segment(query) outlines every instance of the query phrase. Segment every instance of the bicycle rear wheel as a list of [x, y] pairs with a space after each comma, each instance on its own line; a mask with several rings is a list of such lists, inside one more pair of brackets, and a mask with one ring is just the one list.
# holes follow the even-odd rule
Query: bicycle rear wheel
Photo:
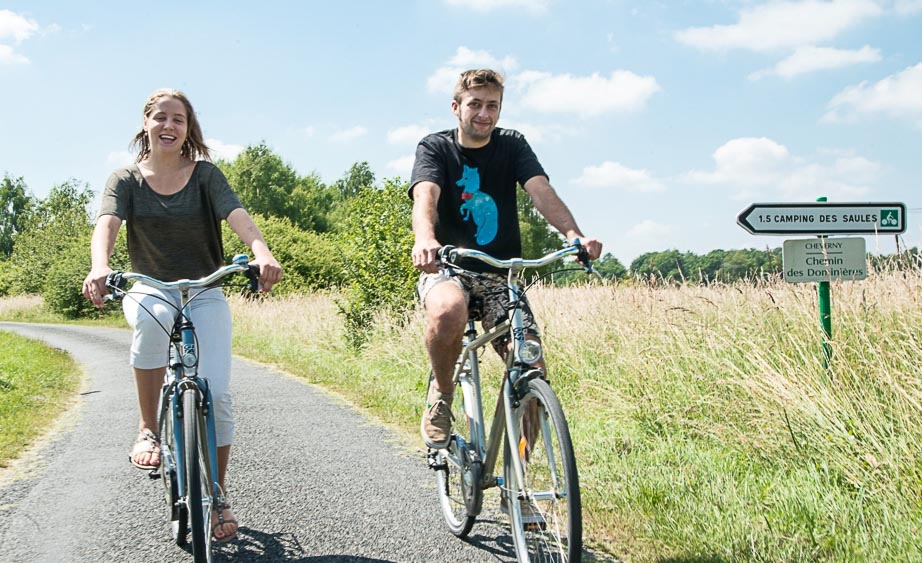
[[[559, 401], [547, 382], [541, 379], [534, 379], [528, 382], [528, 391], [513, 413], [514, 424], [521, 438], [517, 444], [510, 444], [507, 435], [504, 451], [505, 493], [517, 557], [520, 561], [573, 562], [580, 561], [582, 550], [582, 531], [581, 502], [577, 468], [568, 427]], [[514, 471], [512, 456], [518, 456], [524, 469], [524, 483], [520, 490]]]
[[210, 518], [210, 503], [202, 502], [211, 497], [203, 495], [203, 483], [199, 448], [198, 415], [197, 407], [198, 393], [191, 389], [183, 392], [182, 398], [183, 412], [183, 424], [186, 496], [192, 539], [192, 548], [194, 559], [197, 563], [205, 563], [211, 561], [210, 531], [206, 525]]
[[[160, 471], [165, 491], [165, 496], [169, 511], [172, 537], [176, 545], [182, 546], [187, 543], [188, 523], [188, 510], [184, 503], [180, 502], [181, 498], [178, 482], [173, 420], [173, 409], [168, 405], [162, 414], [159, 426], [161, 441], [161, 462]], [[169, 400], [168, 396], [162, 400]]]
[[[430, 452], [430, 466], [436, 470], [437, 490], [443, 517], [450, 531], [455, 535], [462, 538], [467, 536], [472, 528], [482, 504], [482, 491], [480, 487], [481, 473], [481, 463], [472, 452], [470, 427], [464, 411], [464, 400], [461, 384], [456, 384], [452, 406], [453, 422], [453, 436], [448, 448]], [[433, 375], [430, 370], [429, 385], [433, 384]]]

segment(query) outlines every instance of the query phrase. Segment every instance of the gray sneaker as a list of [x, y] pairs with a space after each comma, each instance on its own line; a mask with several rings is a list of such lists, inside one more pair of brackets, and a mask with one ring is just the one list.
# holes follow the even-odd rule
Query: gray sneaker
[[[546, 525], [546, 521], [540, 510], [531, 500], [520, 502], [520, 507], [523, 524], [528, 528], [539, 528], [543, 529]], [[501, 498], [500, 507], [500, 511], [511, 518], [507, 499], [504, 493]]]
[[451, 401], [452, 397], [437, 393], [433, 393], [429, 398], [427, 407], [422, 416], [421, 423], [421, 432], [423, 440], [427, 447], [434, 449], [444, 449], [449, 445], [451, 437], [451, 429], [453, 417], [451, 410]]

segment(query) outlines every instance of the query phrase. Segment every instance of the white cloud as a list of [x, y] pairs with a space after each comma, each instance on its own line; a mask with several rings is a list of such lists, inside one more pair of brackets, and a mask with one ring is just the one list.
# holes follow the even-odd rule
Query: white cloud
[[220, 159], [228, 161], [233, 161], [244, 150], [243, 146], [231, 144], [228, 144], [216, 139], [206, 139], [205, 142], [209, 149], [212, 159], [216, 161]]
[[0, 44], [0, 64], [27, 64], [30, 62], [28, 58], [14, 51], [12, 47], [6, 45]]
[[665, 190], [665, 186], [646, 170], [631, 169], [619, 163], [606, 161], [597, 166], [588, 166], [583, 169], [581, 176], [574, 180], [576, 184], [594, 188], [604, 188], [621, 189], [631, 192], [660, 192]]
[[912, 15], [919, 12], [922, 12], [922, 0], [896, 0], [894, 8], [896, 12], [901, 15]]
[[38, 24], [33, 20], [27, 19], [9, 10], [0, 10], [0, 40], [11, 38], [18, 44], [27, 39], [36, 32], [39, 28]]
[[569, 113], [587, 117], [614, 112], [636, 111], [643, 108], [651, 96], [661, 89], [653, 76], [640, 76], [629, 71], [613, 71], [608, 79], [597, 73], [583, 77], [574, 77], [569, 74], [555, 75], [534, 71], [526, 71], [515, 77], [514, 86], [522, 91], [522, 105], [540, 112], [553, 113]]
[[579, 134], [578, 128], [567, 125], [562, 125], [558, 123], [544, 124], [537, 124], [533, 122], [527, 122], [510, 119], [501, 118], [498, 125], [503, 128], [516, 130], [523, 134], [531, 145], [539, 145], [546, 142], [560, 141], [566, 138], [575, 136]]
[[395, 172], [402, 177], [409, 179], [415, 159], [415, 154], [409, 154], [390, 161], [385, 164], [386, 168]]
[[866, 81], [854, 86], [847, 87], [836, 95], [828, 104], [829, 111], [824, 115], [823, 120], [829, 122], [836, 122], [856, 119], [863, 116], [872, 117], [882, 115], [897, 119], [910, 119], [915, 121], [918, 126], [922, 127], [922, 88], [922, 63], [919, 63], [898, 73], [888, 76], [873, 84]]
[[[5, 9], [0, 11], [0, 41], [5, 41], [11, 39], [15, 45], [18, 45], [38, 31], [39, 27], [35, 21], [23, 17], [11, 11]], [[4, 44], [0, 44], [0, 65], [27, 64], [30, 62], [27, 57], [15, 51], [11, 46]]]
[[741, 11], [737, 24], [689, 28], [675, 33], [675, 39], [684, 44], [703, 50], [718, 51], [733, 49], [743, 49], [762, 51], [822, 43], [831, 39], [868, 19], [881, 15], [883, 11], [880, 5], [872, 0], [805, 0], [795, 1], [768, 2]]
[[881, 60], [880, 50], [869, 46], [865, 46], [857, 50], [848, 50], [825, 47], [803, 46], [796, 49], [794, 53], [777, 63], [774, 67], [756, 72], [748, 76], [752, 80], [757, 80], [765, 76], [774, 75], [789, 79], [798, 75], [823, 70], [836, 69], [855, 64], [877, 62]]
[[424, 136], [430, 132], [428, 128], [422, 125], [413, 124], [392, 129], [387, 132], [387, 140], [389, 144], [411, 144], [416, 145]]
[[879, 165], [870, 161], [860, 162], [849, 162], [837, 161], [829, 165], [814, 163], [806, 164], [797, 168], [779, 182], [776, 192], [777, 196], [786, 200], [797, 201], [811, 200], [820, 195], [829, 196], [829, 200], [852, 200], [862, 197], [871, 192], [873, 184], [878, 176]]
[[870, 193], [873, 187], [879, 180], [880, 165], [863, 157], [838, 151], [821, 151], [818, 156], [823, 161], [810, 161], [792, 156], [786, 147], [770, 139], [764, 138], [740, 138], [729, 141], [714, 152], [715, 169], [709, 172], [691, 171], [678, 178], [689, 183], [726, 187], [734, 190], [734, 199], [740, 200], [760, 198], [782, 198], [793, 201], [811, 200], [824, 195], [834, 199], [851, 199]]
[[136, 153], [125, 150], [121, 150], [119, 151], [112, 151], [107, 156], [107, 165], [114, 168], [125, 167], [135, 162]]
[[339, 131], [331, 135], [330, 139], [337, 142], [347, 142], [355, 140], [366, 135], [367, 133], [367, 128], [360, 126], [355, 126], [350, 128]]
[[669, 225], [658, 223], [652, 220], [647, 219], [631, 227], [625, 235], [629, 238], [639, 238], [643, 239], [658, 238], [667, 238], [674, 232], [674, 228]]
[[310, 138], [314, 136], [316, 134], [316, 130], [314, 126], [307, 126], [305, 127], [304, 127], [299, 130], [306, 138]]
[[607, 41], [610, 52], [615, 53], [620, 52], [620, 48], [615, 39], [615, 34], [611, 32], [607, 34]]
[[488, 12], [504, 8], [518, 8], [535, 13], [542, 13], [546, 11], [550, 3], [550, 0], [444, 0], [448, 5], [460, 7], [467, 9], [469, 8], [481, 12]]
[[487, 51], [475, 51], [461, 45], [450, 60], [427, 79], [427, 89], [431, 92], [451, 95], [461, 73], [466, 70], [474, 68], [492, 68], [507, 76], [513, 70], [517, 67], [517, 61], [512, 57], [508, 56], [501, 59], [496, 58]]
[[786, 147], [766, 138], [738, 138], [725, 143], [714, 152], [715, 169], [711, 172], [692, 171], [684, 175], [683, 179], [691, 183], [760, 186], [774, 183], [792, 166], [792, 160]]

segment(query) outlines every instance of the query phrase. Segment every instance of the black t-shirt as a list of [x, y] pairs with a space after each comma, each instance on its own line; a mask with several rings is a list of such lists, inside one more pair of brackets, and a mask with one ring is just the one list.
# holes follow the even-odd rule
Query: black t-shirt
[[[408, 194], [412, 199], [414, 186], [421, 181], [431, 181], [440, 187], [435, 230], [436, 239], [442, 244], [480, 250], [500, 259], [521, 257], [521, 239], [517, 211], [517, 183], [522, 185], [535, 176], [546, 175], [534, 153], [521, 133], [509, 129], [495, 128], [487, 145], [474, 149], [462, 147], [458, 142], [456, 128], [431, 134], [422, 139], [418, 145]], [[464, 266], [479, 271], [493, 270], [478, 262]]]

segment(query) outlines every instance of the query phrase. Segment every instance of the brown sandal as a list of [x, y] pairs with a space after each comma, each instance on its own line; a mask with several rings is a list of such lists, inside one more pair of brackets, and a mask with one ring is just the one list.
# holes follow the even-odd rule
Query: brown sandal
[[[236, 519], [233, 517], [226, 519], [223, 514], [225, 510], [229, 510], [231, 507], [230, 503], [223, 501], [216, 501], [213, 507], [213, 510], [217, 516], [217, 521], [212, 520], [212, 528], [211, 530], [213, 541], [220, 543], [226, 543], [236, 538], [239, 527]], [[214, 533], [219, 527], [223, 529], [224, 524], [235, 524], [235, 529], [233, 533], [225, 537], [219, 537]]]
[[[160, 449], [159, 438], [149, 430], [144, 430], [140, 432], [132, 450], [128, 455], [130, 461], [135, 467], [145, 470], [155, 470], [159, 468], [160, 462]], [[157, 463], [145, 465], [141, 464], [136, 461], [137, 457], [145, 453], [156, 454]]]

